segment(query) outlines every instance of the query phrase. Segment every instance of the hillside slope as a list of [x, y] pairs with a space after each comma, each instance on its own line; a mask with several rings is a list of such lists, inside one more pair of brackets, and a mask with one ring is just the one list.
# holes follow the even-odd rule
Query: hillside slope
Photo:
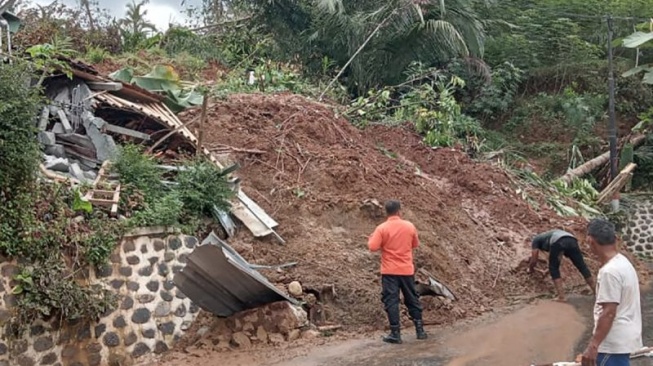
[[[333, 320], [346, 325], [377, 327], [385, 325], [385, 316], [380, 303], [379, 258], [369, 254], [366, 245], [367, 237], [384, 218], [380, 208], [365, 201], [375, 200], [379, 203], [394, 198], [402, 201], [405, 218], [415, 223], [420, 233], [422, 246], [416, 251], [415, 265], [426, 269], [451, 288], [460, 300], [452, 304], [440, 304], [439, 300], [424, 298], [426, 322], [443, 323], [478, 314], [506, 303], [510, 297], [519, 297], [550, 288], [550, 283], [514, 270], [529, 251], [528, 239], [535, 233], [555, 227], [564, 228], [584, 237], [584, 220], [559, 217], [547, 208], [536, 212], [519, 196], [508, 175], [492, 165], [473, 161], [461, 152], [449, 149], [434, 150], [422, 145], [420, 137], [409, 128], [372, 127], [361, 132], [325, 106], [295, 95], [268, 95], [248, 94], [234, 96], [211, 105], [205, 139], [207, 146], [227, 146], [239, 148], [228, 157], [242, 165], [237, 174], [243, 178], [243, 189], [280, 223], [278, 231], [288, 242], [283, 247], [272, 239], [260, 241], [243, 232], [230, 241], [249, 261], [267, 264], [298, 261], [298, 267], [282, 272], [265, 273], [274, 282], [284, 285], [296, 279], [308, 287], [334, 284], [338, 295], [331, 307]], [[563, 269], [569, 287], [581, 285], [583, 281], [566, 260]], [[187, 121], [199, 114], [199, 110], [191, 110], [181, 116]], [[244, 152], [245, 148], [264, 152]]]

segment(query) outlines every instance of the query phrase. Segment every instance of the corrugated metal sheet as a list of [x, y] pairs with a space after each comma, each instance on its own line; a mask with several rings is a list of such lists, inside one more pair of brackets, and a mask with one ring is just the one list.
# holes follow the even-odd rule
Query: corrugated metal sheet
[[227, 317], [241, 311], [258, 307], [270, 303], [284, 300], [297, 304], [296, 300], [290, 298], [281, 292], [256, 270], [251, 269], [249, 264], [232, 248], [220, 240], [213, 233], [189, 255], [186, 267], [175, 275], [174, 282], [177, 287], [196, 304], [203, 309], [221, 317]]
[[238, 200], [233, 204], [232, 213], [252, 232], [255, 237], [263, 237], [273, 233], [273, 228], [278, 226], [278, 223], [273, 219], [257, 204], [247, 196], [245, 194], [242, 190], [239, 190], [237, 197]]

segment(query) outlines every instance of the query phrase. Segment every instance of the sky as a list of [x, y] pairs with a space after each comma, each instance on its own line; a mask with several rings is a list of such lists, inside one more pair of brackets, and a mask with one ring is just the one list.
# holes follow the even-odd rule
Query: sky
[[[167, 29], [170, 22], [177, 24], [183, 24], [186, 19], [185, 14], [182, 14], [182, 0], [151, 0], [144, 7], [147, 11], [146, 19], [157, 27], [158, 30], [163, 31]], [[100, 7], [108, 9], [112, 15], [118, 18], [124, 16], [126, 9], [126, 5], [133, 0], [99, 0]], [[68, 6], [77, 6], [78, 0], [57, 0]], [[41, 5], [50, 5], [54, 0], [33, 0], [34, 3]], [[186, 0], [186, 4], [195, 5], [199, 4], [201, 0]]]

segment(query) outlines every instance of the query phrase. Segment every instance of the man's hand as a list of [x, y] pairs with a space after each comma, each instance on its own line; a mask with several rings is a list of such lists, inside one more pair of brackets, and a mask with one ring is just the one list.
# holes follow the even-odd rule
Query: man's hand
[[583, 366], [596, 366], [596, 362], [598, 354], [598, 346], [591, 344], [589, 344], [584, 352], [582, 357], [581, 364]]

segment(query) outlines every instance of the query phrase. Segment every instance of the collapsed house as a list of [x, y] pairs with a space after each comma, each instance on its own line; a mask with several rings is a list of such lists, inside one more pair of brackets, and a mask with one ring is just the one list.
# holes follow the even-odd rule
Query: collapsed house
[[[92, 185], [91, 193], [86, 197], [92, 204], [111, 206], [111, 212], [116, 214], [121, 186], [105, 170], [107, 163], [117, 154], [120, 144], [135, 143], [147, 147], [148, 151], [167, 163], [161, 169], [174, 170], [184, 169], [174, 164], [181, 156], [197, 155], [198, 139], [189, 126], [196, 120], [183, 124], [164, 102], [164, 97], [139, 87], [100, 75], [93, 67], [78, 61], [67, 60], [73, 78], [62, 74], [51, 77], [44, 82], [45, 92], [51, 103], [42, 109], [37, 119], [39, 140], [43, 150], [42, 173], [51, 179]], [[285, 266], [259, 266], [247, 263], [240, 255], [212, 233], [191, 255], [187, 266], [175, 276], [175, 284], [202, 309], [222, 317], [277, 301], [286, 301], [297, 304], [294, 299], [276, 289], [258, 270], [281, 268]], [[228, 237], [234, 236], [236, 231], [234, 216], [256, 237], [274, 236], [283, 243], [283, 239], [274, 230], [279, 224], [241, 190], [239, 178], [231, 177], [230, 181], [235, 194], [230, 212], [214, 209], [214, 217], [220, 223]], [[427, 274], [425, 282], [420, 284], [420, 293], [424, 296], [434, 296], [457, 299], [446, 287]], [[203, 146], [200, 152], [225, 173], [235, 171], [239, 165], [227, 166]], [[319, 313], [319, 304], [313, 304], [312, 310]], [[316, 315], [309, 318], [315, 321], [321, 317]]]
[[[112, 215], [117, 215], [120, 192], [120, 184], [107, 171], [108, 164], [116, 155], [121, 144], [132, 143], [145, 146], [149, 152], [169, 164], [159, 167], [168, 170], [184, 169], [174, 164], [179, 158], [197, 154], [198, 139], [189, 127], [190, 123], [184, 125], [164, 102], [164, 97], [134, 85], [127, 84], [101, 75], [91, 66], [78, 61], [66, 60], [69, 64], [72, 77], [63, 74], [50, 76], [43, 84], [49, 104], [43, 107], [36, 119], [43, 161], [39, 168], [44, 176], [56, 181], [91, 185], [91, 190], [85, 198], [95, 205], [110, 206]], [[214, 218], [220, 222], [228, 238], [236, 234], [236, 226], [232, 217], [237, 218], [256, 237], [263, 237], [274, 234], [279, 240], [283, 241], [273, 229], [279, 224], [241, 190], [240, 179], [230, 176], [229, 180], [235, 195], [230, 212], [214, 209]], [[201, 279], [215, 284], [226, 283], [240, 277], [239, 283], [262, 283], [251, 291], [255, 298], [258, 292], [262, 292], [262, 301], [248, 301], [239, 308], [246, 309], [282, 299], [294, 301], [277, 290], [276, 296], [264, 296], [270, 289], [271, 284], [251, 266], [236, 261], [245, 271], [238, 272], [195, 273], [194, 277], [215, 277]], [[235, 171], [239, 166], [225, 166], [205, 147], [200, 152], [226, 174]], [[216, 312], [215, 307], [203, 305], [204, 293], [193, 289], [190, 297], [207, 311]], [[216, 315], [225, 316], [225, 312], [219, 311]]]
[[[141, 88], [102, 76], [91, 66], [78, 61], [67, 60], [70, 66], [72, 79], [63, 74], [52, 76], [44, 83], [46, 95], [51, 102], [43, 108], [38, 119], [38, 137], [44, 151], [41, 169], [50, 179], [69, 180], [73, 183], [93, 183], [98, 181], [98, 175], [103, 164], [116, 155], [118, 146], [125, 143], [134, 143], [149, 147], [148, 151], [173, 163], [179, 156], [196, 154], [198, 139], [188, 126], [183, 124], [164, 102], [164, 97]], [[257, 237], [264, 237], [273, 233], [279, 224], [241, 190], [238, 178], [232, 178], [231, 183], [236, 194], [230, 214], [216, 210], [215, 215], [229, 236], [233, 236], [236, 228], [230, 215], [235, 217]], [[238, 166], [226, 167], [205, 147], [200, 152], [224, 172], [233, 172]], [[171, 169], [175, 167], [161, 167]]]

